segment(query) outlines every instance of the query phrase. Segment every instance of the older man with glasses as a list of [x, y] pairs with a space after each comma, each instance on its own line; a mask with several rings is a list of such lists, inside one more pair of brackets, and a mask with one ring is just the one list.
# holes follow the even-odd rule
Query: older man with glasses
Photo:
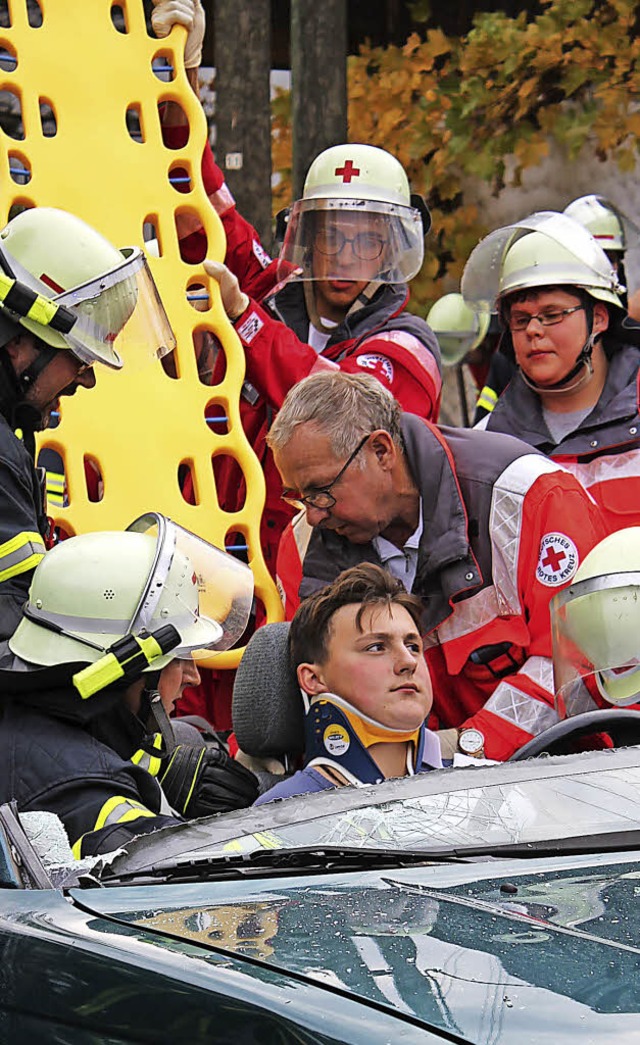
[[342, 570], [366, 561], [384, 565], [422, 600], [426, 656], [434, 685], [434, 707], [444, 758], [457, 752], [502, 760], [556, 722], [548, 599], [571, 581], [582, 559], [605, 533], [598, 507], [572, 475], [517, 439], [491, 433], [438, 427], [403, 411], [381, 384], [365, 374], [321, 373], [306, 378], [289, 392], [268, 437], [284, 487], [283, 497], [304, 505], [306, 522], [312, 531], [306, 547], [300, 542], [298, 568], [301, 600], [333, 581]]
[[617, 272], [602, 248], [583, 226], [565, 214], [544, 211], [490, 234], [470, 255], [461, 286], [469, 303], [483, 309], [490, 298], [500, 312], [505, 331], [500, 350], [515, 361], [517, 371], [492, 412], [479, 423], [489, 431], [515, 435], [569, 469], [600, 505], [609, 532], [640, 524], [640, 418], [639, 407], [640, 325], [629, 319], [622, 302]]

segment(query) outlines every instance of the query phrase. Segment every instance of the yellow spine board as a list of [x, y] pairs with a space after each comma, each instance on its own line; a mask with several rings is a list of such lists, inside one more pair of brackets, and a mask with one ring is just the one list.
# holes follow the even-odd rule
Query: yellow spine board
[[[62, 454], [69, 504], [56, 509], [55, 519], [69, 534], [123, 528], [143, 511], [158, 510], [220, 547], [231, 532], [245, 538], [258, 596], [271, 620], [282, 619], [281, 602], [264, 562], [259, 542], [259, 524], [266, 494], [262, 469], [240, 426], [239, 401], [245, 367], [242, 348], [221, 307], [217, 285], [197, 266], [181, 261], [176, 230], [176, 215], [206, 230], [209, 257], [222, 260], [225, 252], [224, 230], [203, 189], [200, 170], [207, 132], [205, 116], [187, 81], [182, 60], [185, 31], [178, 26], [167, 40], [158, 41], [147, 34], [142, 0], [70, 2], [39, 0], [43, 23], [36, 28], [28, 24], [26, 0], [9, 0], [10, 28], [0, 30], [0, 46], [18, 60], [14, 70], [0, 66], [0, 88], [18, 98], [25, 132], [21, 141], [0, 130], [0, 218], [5, 222], [13, 205], [55, 206], [75, 213], [103, 233], [115, 246], [143, 245], [143, 223], [155, 225], [163, 255], [148, 259], [177, 339], [177, 378], [168, 377], [157, 360], [145, 366], [126, 366], [118, 374], [96, 365], [97, 386], [62, 401], [60, 425], [39, 438], [39, 448], [50, 446]], [[218, 454], [235, 459], [247, 485], [243, 508], [232, 515], [219, 507], [211, 463]], [[199, 379], [193, 340], [196, 330], [215, 334], [226, 357], [226, 373], [220, 385], [207, 386]], [[188, 145], [175, 151], [163, 145], [158, 105], [169, 100], [181, 105], [190, 127]], [[85, 456], [96, 462], [103, 480], [103, 497], [98, 503], [89, 500], [85, 475]], [[197, 504], [187, 504], [180, 491], [179, 466], [189, 466], [197, 493]], [[205, 422], [213, 403], [228, 419], [225, 434], [215, 434]], [[190, 192], [179, 192], [168, 179], [175, 167], [186, 169], [191, 177]], [[188, 303], [187, 292], [194, 283], [210, 293], [210, 307]], [[151, 65], [163, 56], [175, 71], [172, 82], [161, 82]], [[41, 115], [47, 105], [54, 111], [56, 134], [45, 137]], [[127, 130], [127, 111], [137, 114], [144, 141], [137, 141]], [[235, 667], [242, 650], [219, 655], [216, 667]], [[112, 19], [112, 6], [123, 11], [127, 32], [117, 31]], [[26, 167], [31, 173], [29, 184], [12, 175], [9, 168]]]

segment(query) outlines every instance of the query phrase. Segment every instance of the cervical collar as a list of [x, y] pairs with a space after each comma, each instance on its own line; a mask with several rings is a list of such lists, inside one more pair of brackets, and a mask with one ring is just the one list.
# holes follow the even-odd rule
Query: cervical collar
[[325, 693], [313, 699], [307, 709], [305, 719], [305, 748], [308, 766], [328, 766], [336, 769], [352, 783], [380, 783], [385, 777], [367, 750], [372, 744], [385, 743], [409, 742], [407, 761], [408, 772], [412, 775], [421, 764], [424, 745], [424, 725], [413, 731], [393, 730], [356, 710], [351, 704], [332, 693]]

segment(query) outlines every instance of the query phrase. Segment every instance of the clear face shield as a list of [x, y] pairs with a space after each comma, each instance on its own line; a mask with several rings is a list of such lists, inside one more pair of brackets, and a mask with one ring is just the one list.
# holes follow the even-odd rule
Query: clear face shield
[[437, 331], [436, 335], [441, 352], [442, 360], [443, 365], [450, 366], [456, 365], [463, 360], [473, 349], [476, 345], [476, 337], [472, 332], [452, 331]]
[[171, 656], [183, 659], [191, 658], [203, 664], [213, 660], [218, 652], [228, 649], [238, 641], [246, 628], [252, 604], [254, 583], [252, 571], [246, 565], [160, 514], [148, 513], [135, 520], [127, 530], [153, 536], [156, 542], [155, 555], [146, 585], [127, 629], [135, 635], [144, 629], [150, 634], [164, 624], [174, 624], [180, 635], [180, 644], [171, 651]]
[[[591, 235], [582, 225], [563, 214], [546, 211], [533, 214], [511, 225], [495, 230], [487, 235], [471, 252], [462, 276], [461, 290], [465, 300], [472, 308], [493, 311], [499, 296], [527, 288], [557, 285], [589, 286], [615, 295], [623, 290], [607, 256]], [[552, 250], [548, 261], [533, 260], [512, 271], [505, 263], [509, 251], [514, 244], [532, 232], [540, 233], [548, 239], [551, 247], [557, 247], [557, 261]]]
[[11, 257], [10, 264], [16, 278], [38, 294], [69, 311], [71, 319], [76, 318], [68, 330], [58, 333], [55, 327], [39, 326], [37, 322], [25, 320], [23, 325], [55, 347], [68, 347], [83, 363], [92, 364], [99, 362], [118, 370], [125, 363], [161, 358], [176, 347], [175, 337], [144, 254], [139, 248], [124, 248], [122, 263], [93, 280], [58, 294], [52, 294], [50, 287], [35, 277]]
[[560, 718], [567, 718], [604, 706], [624, 707], [640, 703], [640, 573], [625, 572], [586, 579], [571, 585], [556, 595], [550, 602], [556, 708]]
[[478, 311], [475, 315], [472, 330], [437, 329], [434, 325], [434, 329], [441, 351], [443, 365], [450, 366], [455, 365], [464, 360], [467, 355], [480, 345], [489, 332], [491, 317], [488, 313]]
[[394, 283], [406, 283], [418, 273], [424, 257], [424, 229], [420, 212], [415, 208], [396, 204], [358, 199], [326, 199], [311, 198], [298, 200], [292, 208], [278, 266], [279, 277], [308, 281], [316, 280]]

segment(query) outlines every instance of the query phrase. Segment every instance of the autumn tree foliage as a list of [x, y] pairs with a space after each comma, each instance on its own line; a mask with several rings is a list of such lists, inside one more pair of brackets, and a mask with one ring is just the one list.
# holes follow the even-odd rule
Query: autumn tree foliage
[[[637, 163], [640, 124], [640, 16], [635, 0], [544, 0], [540, 16], [511, 18], [500, 12], [479, 14], [466, 37], [452, 38], [431, 29], [423, 39], [413, 34], [403, 47], [364, 48], [349, 61], [349, 138], [383, 147], [395, 154], [406, 169], [414, 190], [425, 193], [433, 212], [433, 227], [422, 272], [413, 283], [414, 308], [422, 313], [459, 278], [467, 256], [481, 235], [488, 231], [474, 205], [465, 200], [464, 187], [472, 177], [483, 179], [496, 194], [507, 185], [520, 185], [523, 171], [539, 163], [549, 152], [553, 140], [571, 162], [586, 146], [600, 159], [616, 160], [621, 170], [632, 171]], [[282, 175], [275, 193], [276, 210], [290, 201], [290, 136], [288, 132], [288, 98], [282, 94], [273, 105], [273, 168]]]

